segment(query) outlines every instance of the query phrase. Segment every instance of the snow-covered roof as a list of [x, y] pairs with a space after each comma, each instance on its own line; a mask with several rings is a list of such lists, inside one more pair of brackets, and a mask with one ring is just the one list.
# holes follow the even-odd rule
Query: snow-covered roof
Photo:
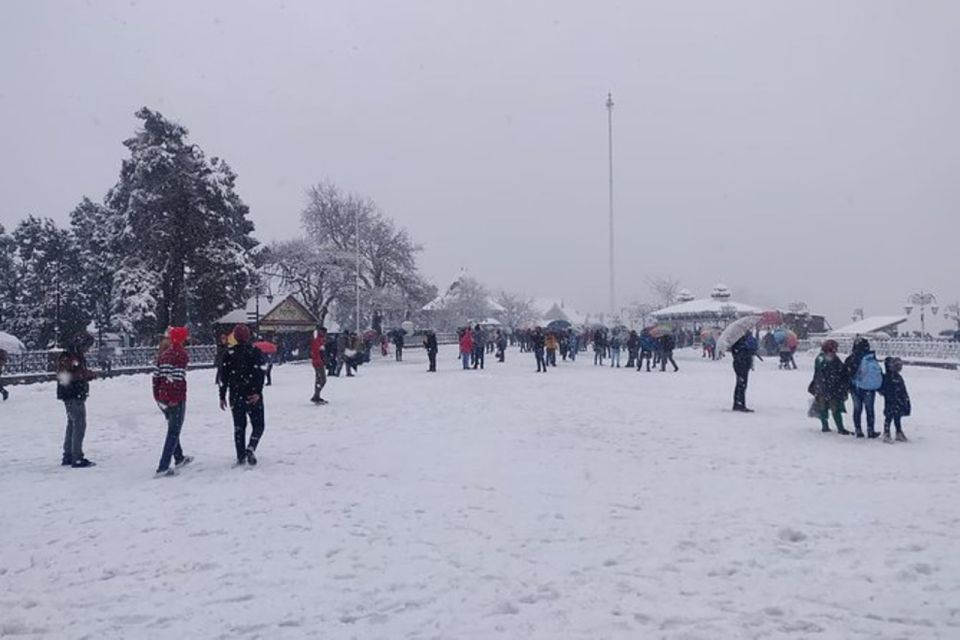
[[584, 324], [586, 320], [586, 315], [581, 313], [565, 303], [562, 298], [534, 298], [532, 306], [542, 320], [547, 322], [555, 320], [565, 320], [575, 325]]
[[872, 316], [837, 329], [830, 332], [831, 335], [858, 335], [880, 333], [886, 333], [891, 329], [907, 321], [907, 316]]
[[719, 317], [732, 315], [741, 316], [763, 313], [763, 309], [743, 303], [715, 297], [709, 297], [690, 301], [670, 306], [651, 313], [653, 317], [663, 320], [672, 319], [678, 320], [705, 317]]
[[[465, 269], [461, 269], [457, 276], [451, 283], [444, 292], [422, 307], [422, 311], [435, 311], [442, 310], [450, 300], [455, 299], [459, 294], [461, 282], [469, 276]], [[507, 310], [490, 296], [486, 301], [488, 307], [491, 312], [501, 313]]]

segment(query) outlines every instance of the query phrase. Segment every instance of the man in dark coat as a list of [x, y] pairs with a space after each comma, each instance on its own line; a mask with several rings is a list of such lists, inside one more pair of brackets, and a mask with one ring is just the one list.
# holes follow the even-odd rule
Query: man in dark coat
[[670, 333], [666, 333], [658, 339], [660, 355], [661, 371], [665, 373], [667, 362], [671, 362], [675, 373], [680, 369], [673, 358], [673, 353], [676, 343], [674, 338]]
[[436, 372], [436, 364], [438, 349], [438, 343], [436, 335], [434, 331], [428, 331], [425, 336], [423, 341], [424, 347], [428, 356], [429, 364], [428, 372]]
[[394, 332], [395, 357], [396, 361], [400, 362], [403, 358], [404, 338], [404, 333], [401, 329]]
[[[251, 331], [245, 324], [238, 324], [234, 329], [233, 334], [237, 344], [229, 349], [224, 355], [221, 365], [220, 408], [226, 411], [228, 396], [234, 424], [234, 438], [238, 465], [248, 464], [252, 466], [257, 464], [255, 452], [265, 428], [263, 393], [265, 361], [262, 353], [250, 343]], [[246, 429], [248, 416], [252, 428], [249, 443], [246, 442]]]
[[756, 341], [752, 334], [747, 333], [732, 345], [730, 349], [733, 356], [733, 366], [736, 376], [736, 383], [734, 397], [733, 411], [750, 413], [754, 411], [746, 407], [745, 397], [748, 384], [749, 374], [753, 365], [753, 357], [760, 357], [756, 352]]
[[532, 335], [532, 345], [536, 360], [537, 366], [537, 372], [547, 372], [547, 365], [545, 359], [545, 336], [543, 331], [540, 327], [536, 327]]
[[486, 345], [486, 335], [481, 325], [477, 324], [473, 333], [473, 369], [484, 369]]
[[57, 375], [57, 398], [64, 403], [67, 416], [67, 422], [63, 448], [62, 465], [77, 468], [85, 468], [95, 466], [93, 462], [85, 458], [83, 451], [83, 444], [86, 428], [86, 418], [85, 403], [89, 395], [89, 381], [97, 376], [87, 367], [86, 354], [95, 340], [89, 333], [82, 332], [71, 340], [66, 351], [58, 358]]
[[627, 339], [626, 344], [628, 352], [628, 361], [626, 366], [629, 368], [633, 367], [637, 362], [640, 344], [640, 339], [638, 334], [635, 330], [631, 330]]

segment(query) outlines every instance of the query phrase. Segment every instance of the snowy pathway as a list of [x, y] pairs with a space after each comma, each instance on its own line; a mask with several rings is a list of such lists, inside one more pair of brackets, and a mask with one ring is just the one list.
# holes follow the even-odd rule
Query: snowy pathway
[[48, 638], [544, 638], [705, 638], [960, 639], [960, 380], [956, 373], [908, 368], [905, 373], [917, 414], [905, 423], [913, 443], [893, 446], [820, 434], [818, 425], [804, 416], [810, 360], [797, 372], [779, 372], [772, 362], [759, 364], [747, 400], [759, 413], [746, 416], [729, 412], [733, 378], [729, 363], [709, 363], [684, 353], [679, 375], [594, 368], [587, 359], [535, 376], [531, 357], [511, 351], [506, 366], [489, 359], [486, 372], [459, 372], [450, 349], [441, 352], [441, 373], [427, 375], [421, 352], [408, 352], [408, 362], [378, 361], [353, 378], [330, 381], [327, 408], [308, 404], [313, 371], [301, 365], [279, 367], [267, 396], [268, 424], [256, 470], [234, 469], [230, 420], [216, 406], [211, 371], [192, 372], [183, 447], [198, 460], [175, 479], [152, 479], [164, 431], [145, 376], [115, 379], [93, 385], [86, 451], [100, 466], [86, 471], [58, 467], [64, 417], [51, 385], [12, 388], [11, 400], [0, 407], [0, 447], [7, 461], [0, 469], [0, 636]]

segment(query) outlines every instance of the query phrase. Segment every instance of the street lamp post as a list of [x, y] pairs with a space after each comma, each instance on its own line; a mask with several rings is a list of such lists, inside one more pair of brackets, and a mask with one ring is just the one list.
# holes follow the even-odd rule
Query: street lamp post
[[909, 304], [905, 308], [906, 313], [910, 315], [915, 307], [920, 307], [921, 333], [921, 338], [925, 338], [927, 334], [925, 328], [925, 315], [926, 307], [930, 307], [933, 314], [937, 316], [939, 309], [936, 297], [934, 294], [922, 291], [909, 295], [908, 300]]
[[611, 317], [615, 314], [616, 307], [615, 296], [615, 271], [614, 248], [614, 199], [613, 162], [613, 135], [612, 112], [614, 105], [612, 98], [612, 93], [608, 93], [608, 98], [605, 104], [608, 111], [608, 168], [609, 192], [608, 196], [609, 214], [609, 305]]
[[356, 300], [355, 319], [356, 331], [359, 335], [360, 329], [360, 233], [359, 206], [355, 210], [355, 248], [356, 270], [355, 278], [356, 278]]

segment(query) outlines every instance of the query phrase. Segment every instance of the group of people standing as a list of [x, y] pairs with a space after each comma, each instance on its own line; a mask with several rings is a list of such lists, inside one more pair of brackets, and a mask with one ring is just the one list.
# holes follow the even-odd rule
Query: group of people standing
[[[257, 465], [255, 452], [265, 429], [263, 392], [267, 363], [263, 353], [253, 344], [251, 330], [244, 324], [238, 324], [231, 333], [232, 341], [218, 357], [216, 378], [221, 409], [231, 411], [234, 428], [234, 441], [237, 465]], [[181, 445], [181, 435], [186, 415], [187, 391], [186, 371], [189, 364], [189, 355], [185, 347], [189, 334], [187, 327], [170, 327], [159, 343], [152, 381], [153, 398], [164, 417], [167, 427], [156, 475], [170, 476], [193, 461], [193, 457], [185, 454]], [[72, 339], [57, 361], [57, 398], [64, 403], [67, 420], [63, 446], [62, 465], [74, 468], [89, 468], [97, 465], [85, 456], [83, 445], [86, 432], [86, 403], [90, 394], [90, 382], [98, 377], [87, 365], [87, 354], [95, 339], [88, 333], [83, 332]], [[249, 441], [247, 437], [248, 421], [251, 428]]]
[[[822, 433], [831, 432], [828, 419], [832, 416], [837, 432], [842, 435], [854, 435], [859, 438], [878, 438], [882, 435], [876, 428], [875, 401], [878, 393], [884, 397], [883, 428], [882, 436], [885, 442], [908, 441], [902, 430], [902, 418], [911, 415], [911, 402], [902, 374], [903, 362], [897, 357], [886, 357], [883, 370], [867, 339], [859, 337], [854, 343], [851, 354], [842, 362], [837, 354], [838, 344], [833, 340], [825, 340], [815, 362], [814, 375], [807, 391], [813, 396], [810, 409], [811, 416], [820, 419]], [[842, 420], [847, 396], [852, 397], [854, 432], [847, 431]], [[863, 413], [866, 413], [866, 434], [862, 428]], [[891, 435], [891, 424], [895, 429], [895, 435]]]

